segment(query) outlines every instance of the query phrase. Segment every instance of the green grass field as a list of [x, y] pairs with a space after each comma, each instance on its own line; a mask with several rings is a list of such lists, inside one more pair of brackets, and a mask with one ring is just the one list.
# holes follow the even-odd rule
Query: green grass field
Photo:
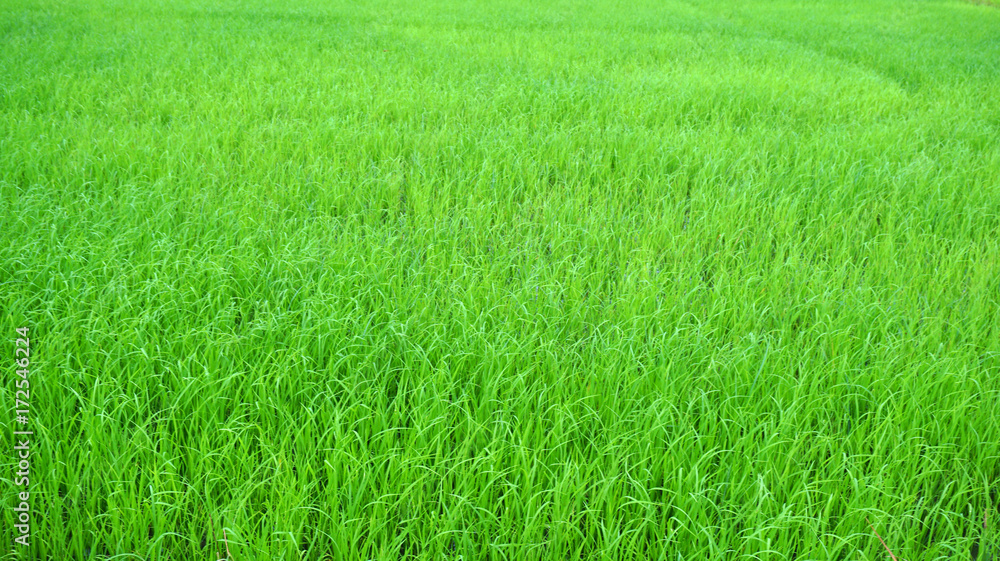
[[[423, 1], [224, 0], [216, 2], [0, 0], [0, 423], [1, 559], [306, 560], [889, 560], [998, 560], [1000, 543], [1000, 8], [957, 0]], [[30, 485], [19, 485], [16, 431], [30, 430]], [[30, 546], [17, 544], [19, 492], [30, 492]]]

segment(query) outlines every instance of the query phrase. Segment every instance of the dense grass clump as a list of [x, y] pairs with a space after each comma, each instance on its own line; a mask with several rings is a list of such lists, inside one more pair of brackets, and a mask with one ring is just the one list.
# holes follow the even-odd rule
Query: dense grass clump
[[[0, 321], [5, 365], [13, 365], [15, 328], [31, 330], [32, 544], [3, 558], [192, 560], [781, 559], [862, 560], [888, 557], [875, 532], [901, 558], [987, 560], [1000, 555], [1000, 9], [956, 0], [532, 2], [258, 0], [206, 2], [0, 0]], [[14, 535], [14, 366], [2, 378], [3, 555]]]

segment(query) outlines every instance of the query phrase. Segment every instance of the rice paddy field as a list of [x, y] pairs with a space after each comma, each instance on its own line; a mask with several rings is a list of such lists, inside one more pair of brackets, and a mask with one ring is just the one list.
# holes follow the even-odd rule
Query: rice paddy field
[[2, 559], [111, 560], [786, 560], [997, 560], [1000, 550], [1000, 8], [958, 0], [539, 0], [190, 1], [0, 0], [0, 449]]

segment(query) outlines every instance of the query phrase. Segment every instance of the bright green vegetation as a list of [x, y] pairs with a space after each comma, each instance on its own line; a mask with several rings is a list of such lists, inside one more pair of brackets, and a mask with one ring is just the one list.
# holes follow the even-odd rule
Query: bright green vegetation
[[3, 342], [2, 554], [13, 537], [14, 329], [31, 328], [32, 559], [194, 559], [250, 560], [887, 559], [867, 519], [896, 555], [908, 559], [996, 559], [1000, 546], [1000, 10], [955, 0], [566, 2], [202, 2], [1, 0], [0, 31], [0, 328]]

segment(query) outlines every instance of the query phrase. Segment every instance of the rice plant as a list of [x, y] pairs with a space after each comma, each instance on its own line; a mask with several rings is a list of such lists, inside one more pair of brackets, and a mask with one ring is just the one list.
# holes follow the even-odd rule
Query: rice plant
[[[1000, 538], [1000, 9], [962, 0], [719, 0], [363, 1], [221, 0], [214, 2], [0, 0], [0, 331], [3, 335], [2, 559], [150, 560], [414, 560], [996, 559]], [[15, 329], [31, 329], [31, 542], [17, 545], [15, 422]]]

